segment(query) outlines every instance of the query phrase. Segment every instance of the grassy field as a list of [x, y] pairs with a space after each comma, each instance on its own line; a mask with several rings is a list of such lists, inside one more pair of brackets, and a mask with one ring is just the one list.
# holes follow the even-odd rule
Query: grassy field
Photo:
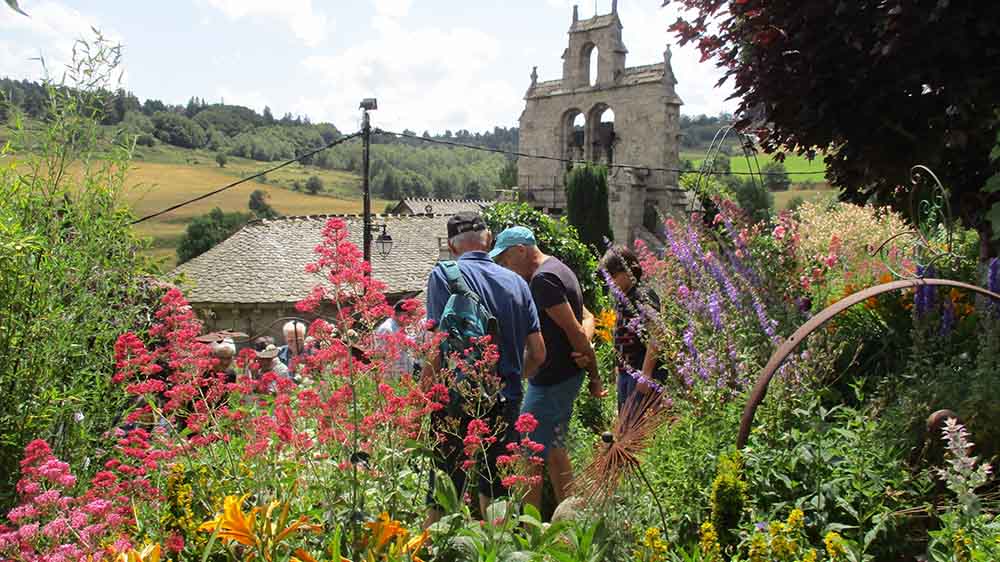
[[[820, 156], [810, 162], [806, 157], [792, 154], [787, 154], [784, 160], [785, 167], [790, 174], [790, 178], [793, 185], [812, 184], [821, 189], [826, 186], [825, 175], [825, 165]], [[733, 172], [744, 173], [750, 171], [750, 164], [745, 157], [741, 154], [730, 156], [731, 168]], [[686, 151], [681, 153], [680, 158], [692, 161], [696, 169], [700, 167], [705, 157], [705, 151], [698, 152], [694, 151]], [[756, 157], [761, 167], [773, 159], [772, 155], [760, 153]], [[752, 164], [755, 172], [757, 164]]]
[[783, 210], [788, 208], [790, 202], [797, 197], [801, 197], [803, 200], [812, 202], [825, 200], [835, 198], [837, 194], [836, 190], [826, 188], [822, 189], [778, 191], [773, 193], [774, 201], [774, 208], [777, 210]]
[[[135, 226], [137, 233], [151, 239], [151, 255], [164, 260], [163, 267], [169, 270], [175, 263], [175, 249], [189, 222], [195, 217], [206, 213], [216, 206], [226, 211], [246, 212], [250, 193], [258, 188], [267, 192], [270, 204], [282, 215], [298, 215], [360, 212], [362, 207], [360, 190], [354, 189], [354, 198], [336, 197], [330, 194], [312, 196], [281, 187], [270, 182], [266, 184], [253, 181]], [[136, 216], [140, 217], [220, 187], [236, 179], [237, 171], [243, 165], [242, 173], [249, 173], [267, 167], [266, 163], [248, 161], [228, 164], [226, 169], [219, 168], [213, 160], [203, 160], [195, 155], [196, 163], [163, 163], [135, 160], [127, 180], [127, 198]], [[355, 176], [310, 168], [300, 171], [291, 166], [287, 178], [302, 174], [320, 176], [326, 185], [336, 185], [336, 181], [351, 182], [359, 179]], [[374, 200], [373, 209], [380, 212], [385, 206], [386, 201]]]

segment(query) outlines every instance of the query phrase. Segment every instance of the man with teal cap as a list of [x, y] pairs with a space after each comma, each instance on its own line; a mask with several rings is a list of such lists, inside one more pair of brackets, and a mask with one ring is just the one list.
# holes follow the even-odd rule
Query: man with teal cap
[[[532, 230], [522, 226], [513, 226], [497, 235], [495, 246], [488, 256], [499, 264], [515, 272], [527, 281], [537, 310], [547, 356], [534, 375], [529, 378], [520, 412], [533, 414], [539, 425], [530, 435], [531, 439], [545, 446], [543, 453], [558, 503], [566, 499], [572, 476], [572, 469], [565, 442], [574, 403], [583, 383], [585, 369], [588, 373], [590, 394], [599, 397], [605, 395], [593, 348], [590, 343], [594, 326], [593, 315], [584, 307], [581, 287], [574, 272], [558, 259], [540, 252]], [[525, 500], [540, 509], [542, 488], [540, 483], [529, 491]]]

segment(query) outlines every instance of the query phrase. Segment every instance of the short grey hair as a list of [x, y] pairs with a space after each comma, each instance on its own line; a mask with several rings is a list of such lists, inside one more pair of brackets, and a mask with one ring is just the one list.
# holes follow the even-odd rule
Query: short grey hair
[[485, 230], [463, 232], [452, 237], [448, 240], [451, 245], [457, 249], [462, 249], [472, 247], [479, 249], [488, 247], [490, 232]]

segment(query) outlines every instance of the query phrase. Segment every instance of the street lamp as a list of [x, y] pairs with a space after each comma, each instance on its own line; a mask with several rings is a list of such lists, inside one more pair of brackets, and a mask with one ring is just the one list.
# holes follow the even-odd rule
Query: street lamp
[[387, 258], [391, 251], [393, 244], [393, 239], [387, 232], [387, 224], [383, 224], [381, 225], [372, 225], [373, 229], [381, 228], [381, 232], [375, 241], [378, 248], [379, 255], [383, 258]]

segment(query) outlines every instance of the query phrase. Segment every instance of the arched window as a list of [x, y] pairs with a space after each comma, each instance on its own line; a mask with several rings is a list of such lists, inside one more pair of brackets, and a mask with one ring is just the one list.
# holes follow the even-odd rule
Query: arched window
[[[577, 161], [585, 159], [586, 135], [587, 118], [579, 109], [571, 109], [564, 114], [562, 129], [562, 154], [565, 159]], [[567, 169], [572, 168], [572, 162], [567, 162]]]
[[580, 68], [581, 78], [580, 82], [581, 86], [596, 86], [598, 75], [599, 50], [594, 43], [587, 42], [582, 48], [580, 59]]
[[615, 115], [613, 109], [606, 104], [601, 103], [596, 105], [589, 113], [588, 119], [593, 128], [590, 135], [592, 147], [592, 160], [599, 163], [610, 164], [614, 163], [614, 148], [617, 138], [615, 131]]

